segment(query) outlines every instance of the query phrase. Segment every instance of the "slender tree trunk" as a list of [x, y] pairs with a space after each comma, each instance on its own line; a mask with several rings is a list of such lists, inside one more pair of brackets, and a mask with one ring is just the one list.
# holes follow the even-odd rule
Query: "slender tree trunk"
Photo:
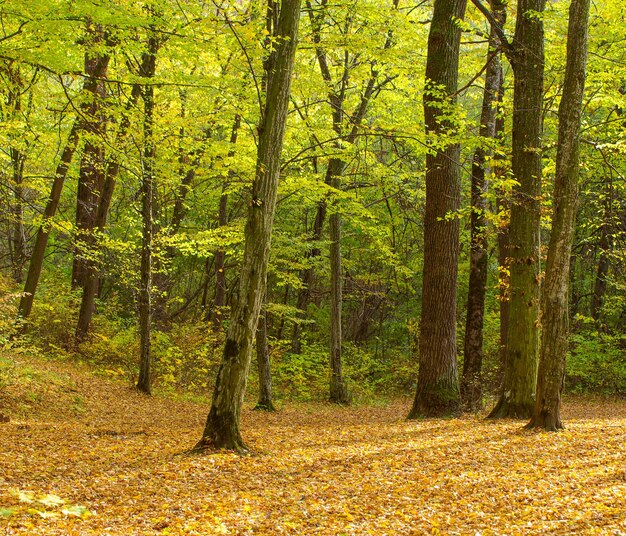
[[[137, 389], [147, 394], [151, 394], [151, 333], [152, 311], [152, 257], [154, 222], [153, 204], [155, 193], [155, 161], [156, 149], [153, 130], [154, 120], [154, 86], [148, 83], [144, 87], [143, 91], [144, 109], [144, 145], [142, 163], [141, 194], [142, 206], [142, 239], [139, 302], [140, 360], [140, 366]], [[147, 64], [147, 70], [140, 74], [149, 81], [154, 77], [156, 65], [156, 53], [158, 49], [158, 42], [156, 36], [152, 35], [148, 39]]]
[[[10, 155], [12, 172], [13, 203], [11, 208], [12, 218], [11, 224], [12, 229], [9, 233], [9, 246], [13, 279], [17, 283], [23, 283], [23, 267], [27, 257], [26, 248], [26, 241], [23, 212], [23, 179], [26, 156], [19, 148], [12, 146], [9, 151]], [[10, 64], [7, 67], [7, 75], [10, 81], [10, 85], [7, 97], [7, 105], [13, 118], [19, 119], [22, 112], [22, 104], [21, 93], [23, 85], [18, 67]]]
[[193, 450], [224, 448], [244, 452], [248, 450], [241, 437], [239, 424], [254, 339], [263, 298], [265, 294], [267, 270], [280, 171], [280, 161], [287, 116], [300, 10], [300, 0], [282, 0], [279, 18], [274, 33], [276, 39], [272, 61], [273, 68], [268, 78], [266, 99], [260, 124], [256, 171], [245, 231], [245, 243], [238, 298], [233, 307], [231, 321], [227, 332], [222, 363], [219, 368], [211, 407], [202, 437]]
[[[330, 325], [330, 370], [329, 401], [338, 404], [348, 404], [350, 401], [342, 370], [342, 354], [341, 350], [342, 340], [342, 292], [343, 282], [341, 258], [341, 217], [339, 212], [335, 210], [329, 215], [330, 261], [330, 300], [331, 304]], [[340, 189], [340, 179], [345, 166], [342, 160], [332, 158], [329, 163], [331, 186], [337, 190]]]
[[[420, 328], [420, 348], [418, 381], [414, 403], [408, 418], [440, 416], [455, 414], [460, 410], [460, 401], [456, 354], [456, 299], [459, 247], [459, 221], [456, 215], [460, 205], [460, 145], [452, 142], [448, 147], [429, 150], [426, 159], [426, 204], [424, 224], [424, 260], [422, 294], [422, 316]], [[461, 31], [457, 21], [464, 19], [466, 0], [435, 0], [428, 41], [426, 73], [426, 90], [424, 94], [424, 109], [427, 134], [431, 136], [444, 135], [455, 128], [445, 117], [448, 106], [454, 106], [458, 81], [458, 67]]]
[[568, 294], [570, 259], [575, 228], [579, 169], [579, 136], [586, 71], [589, 14], [590, 0], [571, 0], [569, 16], [566, 66], [562, 97], [558, 111], [559, 125], [555, 181], [553, 222], [548, 252], [542, 300], [542, 340], [538, 374], [537, 393], [533, 415], [527, 427], [554, 431], [563, 428], [560, 412], [569, 332], [569, 309]]
[[[323, 3], [320, 12], [315, 15], [311, 2], [306, 2], [313, 30], [313, 40], [322, 77], [329, 89], [328, 99], [331, 105], [333, 128], [337, 136], [350, 143], [354, 143], [372, 97], [378, 76], [375, 60], [371, 65], [371, 73], [358, 105], [352, 114], [346, 114], [345, 107], [346, 94], [349, 84], [351, 71], [354, 67], [347, 52], [345, 53], [342, 77], [338, 84], [333, 84], [328, 58], [321, 41], [321, 31], [324, 21], [327, 4]], [[339, 211], [335, 211], [329, 216], [331, 286], [330, 293], [331, 307], [330, 330], [330, 402], [342, 404], [349, 404], [349, 397], [343, 376], [341, 351], [342, 335], [342, 297], [341, 240], [341, 217]], [[341, 180], [346, 164], [341, 158], [330, 158], [325, 182], [337, 190], [341, 189]], [[319, 205], [316, 221], [320, 235], [326, 208], [323, 200]], [[300, 310], [305, 311], [309, 294], [307, 290], [301, 294], [302, 300]], [[392, 31], [388, 30], [383, 49], [388, 49], [392, 43]], [[345, 133], [344, 122], [347, 115], [352, 125], [349, 131]], [[303, 273], [312, 280], [312, 270]], [[341, 144], [338, 140], [335, 145], [337, 150], [341, 150]], [[295, 349], [300, 350], [300, 342], [297, 341]], [[398, 7], [398, 0], [394, 0], [394, 7]], [[296, 325], [294, 340], [298, 335]]]
[[263, 311], [260, 313], [256, 336], [256, 350], [258, 371], [259, 391], [259, 399], [254, 409], [271, 412], [276, 411], [272, 399], [272, 385], [270, 359], [267, 337], [267, 313]]
[[543, 13], [545, 0], [519, 0], [517, 14], [515, 37], [510, 56], [515, 78], [514, 85], [512, 157], [512, 172], [519, 185], [513, 191], [511, 206], [510, 235], [510, 303], [503, 388], [498, 402], [490, 414], [492, 418], [504, 417], [529, 418], [534, 406], [537, 373], [539, 341], [540, 255], [541, 152], [543, 95], [544, 47]]
[[[461, 395], [463, 410], [472, 412], [477, 411], [482, 407], [482, 386], [483, 330], [488, 261], [487, 238], [487, 201], [485, 196], [488, 188], [487, 174], [487, 158], [492, 155], [481, 146], [474, 151], [471, 186], [471, 207], [470, 269], [464, 349], [464, 356], [461, 386]], [[499, 49], [500, 43], [496, 32], [492, 28], [488, 53], [489, 63], [486, 71], [479, 133], [482, 139], [495, 139], [498, 95], [500, 89], [502, 72]], [[505, 6], [497, 0], [491, 2], [492, 11], [500, 24], [504, 24]]]
[[[311, 292], [314, 279], [314, 271], [311, 266], [302, 270], [300, 277], [303, 285], [298, 294], [297, 306], [298, 312], [298, 317], [303, 319], [311, 299]], [[316, 210], [316, 215], [310, 240], [315, 243], [319, 242], [322, 237], [324, 222], [326, 218], [327, 207], [326, 202], [323, 200], [318, 203]], [[291, 351], [296, 354], [300, 354], [302, 349], [301, 332], [301, 328], [300, 323], [296, 322], [293, 329]], [[309, 261], [321, 255], [321, 249], [317, 246], [313, 246], [306, 255]]]
[[[104, 70], [94, 86], [88, 112], [83, 125], [83, 135], [85, 139], [79, 175], [77, 196], [76, 217], [76, 236], [77, 244], [74, 254], [71, 285], [73, 289], [84, 286], [89, 265], [85, 256], [90, 255], [90, 251], [84, 251], [80, 244], [85, 242], [85, 237], [94, 231], [98, 204], [104, 180], [104, 136], [106, 125], [105, 119], [101, 111], [106, 93], [105, 79], [108, 73]], [[98, 65], [99, 58], [90, 56], [87, 52], [85, 56], [85, 75], [93, 76]], [[90, 33], [94, 46], [100, 45], [103, 38], [102, 29], [96, 28]]]
[[[215, 292], [211, 321], [214, 330], [221, 329], [223, 318], [223, 311], [226, 301], [227, 284], [225, 268], [226, 254], [225, 250], [218, 250], [215, 255]], [[218, 226], [223, 227], [227, 225], [228, 221], [228, 195], [226, 192], [227, 185], [225, 184], [220, 198], [218, 218]], [[241, 123], [241, 118], [239, 114], [236, 114], [231, 132], [231, 136], [230, 140], [231, 146], [228, 156], [232, 158], [235, 153], [235, 145], [237, 141], [238, 133]]]
[[[612, 222], [612, 214], [611, 206], [613, 202], [611, 192], [605, 197], [604, 220], [600, 232], [600, 240], [598, 245], [600, 252], [595, 276], [593, 292], [591, 297], [590, 310], [591, 316], [596, 322], [600, 320], [607, 286], [607, 278], [610, 268], [610, 260], [609, 253], [611, 246], [609, 236], [611, 232]], [[611, 183], [610, 188], [613, 188]]]
[[[78, 144], [79, 136], [83, 126], [81, 118], [76, 118], [70, 132], [59, 163], [56, 169], [50, 195], [45, 208], [43, 221], [37, 232], [34, 246], [31, 255], [27, 277], [24, 288], [24, 292], [19, 304], [19, 316], [25, 320], [30, 314], [41, 271], [49, 235], [51, 230], [52, 222], [57, 210], [65, 179]], [[84, 79], [83, 92], [94, 96], [99, 80], [107, 71], [109, 56], [102, 56], [98, 59], [92, 75]], [[80, 106], [82, 114], [86, 116], [89, 112], [89, 101]]]
[[[87, 334], [95, 308], [95, 300], [98, 294], [100, 283], [98, 268], [98, 263], [91, 258], [88, 263], [83, 288], [81, 303], [75, 336], [77, 342], [81, 342]], [[95, 220], [94, 231], [86, 237], [88, 242], [87, 248], [93, 249], [97, 243], [95, 232], [101, 233], [105, 228], [120, 167], [119, 159], [112, 155], [106, 164], [103, 185], [100, 195]], [[116, 138], [119, 143], [125, 138], [130, 124], [130, 117], [126, 114], [122, 116]], [[127, 112], [135, 105], [141, 93], [141, 84], [134, 84], [131, 93], [130, 99], [126, 107]]]
[[24, 263], [27, 257], [26, 248], [26, 241], [23, 212], [23, 186], [22, 188], [25, 160], [25, 155], [19, 150], [12, 148], [10, 152], [12, 164], [13, 174], [14, 202], [12, 211], [13, 213], [13, 233], [11, 239], [11, 259], [13, 279], [16, 283], [20, 283], [24, 280], [22, 275]]

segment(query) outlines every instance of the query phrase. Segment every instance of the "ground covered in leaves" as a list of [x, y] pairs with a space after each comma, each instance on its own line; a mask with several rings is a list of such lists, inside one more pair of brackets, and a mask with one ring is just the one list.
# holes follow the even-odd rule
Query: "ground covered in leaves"
[[0, 387], [0, 413], [10, 420], [0, 423], [0, 534], [144, 535], [155, 534], [322, 534], [326, 535], [479, 534], [626, 534], [626, 401], [568, 399], [564, 408], [567, 430], [557, 434], [528, 432], [516, 421], [491, 422], [473, 417], [449, 420], [406, 421], [410, 400], [401, 400], [382, 406], [339, 408], [324, 404], [285, 404], [277, 414], [246, 411], [243, 417], [243, 434], [254, 454], [244, 457], [229, 453], [190, 456], [184, 454], [199, 438], [208, 408], [205, 404], [144, 397], [123, 384], [110, 383], [70, 364], [19, 357], [13, 369], [31, 371]]

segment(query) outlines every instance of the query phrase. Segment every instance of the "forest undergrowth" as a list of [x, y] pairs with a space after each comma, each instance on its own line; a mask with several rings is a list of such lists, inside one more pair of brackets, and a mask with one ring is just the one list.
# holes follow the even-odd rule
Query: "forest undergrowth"
[[18, 355], [2, 355], [0, 445], [0, 532], [7, 534], [85, 535], [212, 534], [380, 534], [626, 534], [626, 401], [600, 398], [566, 398], [564, 412], [566, 430], [556, 434], [524, 431], [522, 421], [488, 421], [479, 416], [445, 420], [405, 421], [411, 400], [401, 398], [384, 405], [339, 407], [324, 403], [285, 403], [276, 414], [244, 410], [242, 430], [252, 454], [244, 457], [223, 451], [201, 456], [185, 454], [199, 438], [207, 411], [206, 404], [141, 395], [127, 385], [96, 377], [89, 369], [72, 363]]

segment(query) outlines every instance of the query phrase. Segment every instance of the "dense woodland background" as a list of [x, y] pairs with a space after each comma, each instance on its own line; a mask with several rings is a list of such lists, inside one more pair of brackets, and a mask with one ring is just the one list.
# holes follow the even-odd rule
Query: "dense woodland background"
[[[208, 393], [222, 357], [224, 330], [237, 291], [243, 248], [243, 232], [255, 170], [260, 119], [272, 49], [272, 10], [262, 1], [111, 1], [11, 0], [0, 3], [0, 204], [0, 343], [36, 345], [51, 354], [75, 354], [113, 375], [137, 381], [140, 355], [139, 316], [146, 303], [152, 308], [151, 332], [151, 378], [159, 388]], [[477, 148], [485, 150], [488, 186], [481, 195], [487, 254], [483, 338], [483, 397], [498, 390], [502, 377], [501, 320], [507, 301], [506, 239], [510, 193], [516, 182], [510, 171], [513, 72], [502, 55], [503, 90], [497, 109], [501, 136], [489, 138], [479, 129], [486, 71], [496, 53], [488, 47], [490, 24], [474, 5], [469, 3], [462, 27], [457, 102], [445, 111], [454, 128], [438, 139], [426, 136], [422, 103], [432, 1], [321, 0], [303, 4], [285, 140], [265, 304], [256, 340], [261, 364], [270, 356], [275, 398], [315, 399], [328, 397], [330, 332], [341, 321], [341, 357], [349, 400], [363, 400], [415, 391], [424, 260], [425, 172], [427, 151], [460, 142], [462, 207], [447, 217], [460, 223], [461, 237], [456, 324], [459, 365], [462, 369], [470, 261], [472, 159]], [[590, 13], [587, 79], [581, 127], [580, 190], [570, 274], [571, 331], [565, 388], [614, 394], [626, 394], [626, 120], [626, 2], [595, 2]], [[543, 101], [541, 243], [545, 255], [550, 232], [557, 135], [557, 113], [563, 82], [569, 1], [550, 1], [543, 14], [546, 58]], [[342, 316], [331, 315], [331, 258], [341, 260]], [[22, 296], [36, 256], [43, 255], [31, 312]], [[516, 5], [509, 3], [505, 32], [513, 35]], [[14, 333], [21, 298], [21, 336]], [[339, 240], [330, 238], [329, 223], [341, 231]]]

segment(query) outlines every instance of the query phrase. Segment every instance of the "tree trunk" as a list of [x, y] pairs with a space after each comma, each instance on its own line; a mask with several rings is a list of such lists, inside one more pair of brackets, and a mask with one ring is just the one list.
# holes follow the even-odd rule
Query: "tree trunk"
[[276, 38], [272, 61], [273, 68], [268, 78], [265, 104], [260, 122], [256, 172], [244, 235], [245, 243], [238, 298], [233, 307], [231, 321], [227, 332], [222, 362], [218, 372], [212, 403], [202, 437], [193, 449], [225, 448], [243, 452], [248, 451], [240, 435], [240, 416], [250, 364], [252, 348], [265, 289], [273, 222], [275, 211], [280, 170], [280, 161], [287, 116], [300, 10], [300, 0], [282, 0], [279, 19], [274, 32]]
[[[475, 151], [473, 158], [471, 186], [471, 227], [470, 250], [470, 268], [464, 350], [464, 356], [461, 389], [462, 406], [465, 411], [474, 412], [482, 408], [482, 376], [484, 311], [487, 279], [488, 257], [487, 244], [487, 201], [485, 197], [488, 187], [486, 176], [487, 158], [491, 156], [491, 151], [487, 152], [481, 145]], [[486, 71], [479, 133], [482, 139], [495, 139], [498, 95], [500, 90], [502, 73], [499, 48], [500, 44], [496, 31], [491, 29], [488, 57], [489, 64]], [[491, 2], [492, 10], [499, 23], [503, 26], [505, 17], [505, 6], [500, 2], [495, 0]]]
[[[311, 291], [314, 280], [314, 271], [312, 267], [303, 269], [300, 275], [302, 286], [298, 293], [297, 307], [298, 311], [298, 317], [303, 319], [311, 299]], [[310, 240], [315, 243], [320, 241], [322, 237], [324, 223], [327, 210], [326, 201], [323, 200], [318, 203], [316, 210], [316, 215]], [[300, 354], [302, 349], [301, 334], [301, 328], [300, 323], [296, 322], [293, 329], [291, 351], [296, 354]], [[313, 246], [307, 253], [308, 260], [321, 256], [321, 249], [317, 246]]]
[[[65, 179], [78, 144], [79, 137], [83, 124], [83, 118], [76, 118], [70, 132], [59, 163], [56, 169], [50, 195], [45, 208], [43, 221], [37, 232], [34, 247], [31, 255], [27, 277], [19, 307], [19, 316], [25, 320], [30, 314], [41, 271], [46, 248], [52, 224], [59, 202]], [[109, 56], [102, 56], [97, 59], [97, 64], [94, 68], [93, 75], [86, 77], [83, 86], [83, 91], [91, 95], [95, 95], [99, 80], [106, 72], [109, 61]], [[81, 116], [89, 115], [89, 101], [87, 100], [81, 107]]]
[[[152, 255], [154, 222], [153, 205], [155, 193], [155, 161], [156, 149], [153, 130], [154, 120], [154, 87], [149, 83], [144, 86], [143, 92], [144, 108], [144, 122], [143, 126], [144, 144], [142, 163], [141, 192], [142, 210], [142, 236], [139, 302], [140, 360], [140, 366], [137, 389], [147, 394], [151, 394], [151, 333], [152, 311]], [[156, 36], [150, 35], [148, 43], [146, 70], [140, 74], [149, 81], [154, 77], [156, 65], [156, 53], [158, 49], [158, 42]]]
[[[341, 351], [342, 337], [342, 289], [343, 285], [341, 259], [341, 217], [339, 212], [335, 210], [329, 215], [330, 261], [330, 300], [331, 304], [330, 325], [330, 368], [329, 401], [338, 404], [349, 404], [349, 397], [342, 370], [342, 355]], [[340, 180], [345, 164], [339, 159], [331, 158], [329, 162], [329, 174], [331, 178], [331, 186], [337, 190], [340, 190]]]
[[[591, 297], [590, 310], [590, 314], [594, 321], [599, 321], [601, 316], [607, 285], [607, 278], [610, 267], [610, 258], [608, 253], [611, 247], [609, 235], [610, 236], [612, 224], [612, 214], [611, 206], [613, 202], [612, 195], [605, 196], [604, 221], [600, 230], [600, 240], [598, 245], [600, 253], [596, 271], [593, 292]], [[613, 188], [611, 183], [610, 188]]]
[[[424, 260], [422, 294], [422, 313], [419, 342], [420, 346], [418, 381], [414, 402], [408, 418], [431, 417], [456, 414], [460, 408], [456, 353], [456, 299], [459, 245], [459, 221], [456, 214], [460, 205], [460, 147], [458, 143], [452, 143], [444, 148], [431, 149], [426, 156], [426, 203], [424, 223]], [[444, 116], [449, 113], [448, 106], [454, 106], [458, 80], [458, 67], [461, 31], [458, 21], [464, 18], [466, 0], [435, 0], [428, 42], [424, 104], [426, 131], [431, 138], [451, 132], [456, 126]]]
[[[12, 145], [9, 152], [11, 161], [13, 194], [14, 200], [12, 206], [9, 204], [13, 219], [10, 223], [13, 229], [9, 233], [9, 247], [13, 280], [17, 283], [23, 283], [23, 267], [27, 257], [26, 248], [26, 240], [23, 213], [23, 181], [26, 156], [19, 148]], [[8, 89], [7, 102], [8, 112], [12, 118], [21, 120], [20, 116], [22, 112], [21, 95], [23, 85], [20, 74], [19, 68], [9, 63], [6, 68], [10, 84]]]
[[514, 188], [511, 202], [510, 239], [510, 289], [509, 318], [503, 388], [500, 398], [489, 417], [530, 418], [534, 405], [537, 373], [538, 353], [540, 278], [540, 234], [541, 154], [543, 94], [544, 49], [543, 11], [546, 0], [519, 0], [517, 14], [515, 37], [510, 54], [515, 79], [514, 84], [512, 158], [512, 173], [519, 185]]
[[[510, 219], [507, 215], [504, 221], [499, 222], [497, 233], [498, 257], [498, 275], [499, 327], [499, 360], [498, 375], [499, 385], [503, 380], [504, 366], [506, 359], [506, 341], [508, 329], [509, 309], [509, 248], [510, 242], [509, 235]], [[496, 205], [498, 213], [509, 212], [510, 205], [507, 193], [503, 188], [499, 188], [496, 195]], [[496, 119], [496, 136], [502, 143], [504, 136], [505, 119], [503, 115], [499, 114]], [[505, 180], [506, 172], [504, 166], [499, 163], [495, 168], [494, 173], [500, 185]], [[504, 73], [501, 71], [498, 104], [501, 108], [504, 91]]]
[[275, 411], [272, 398], [272, 386], [270, 360], [267, 338], [267, 313], [264, 311], [260, 313], [256, 336], [256, 349], [258, 370], [259, 390], [259, 399], [254, 409], [271, 412]]
[[569, 330], [569, 307], [568, 294], [570, 259], [575, 228], [579, 169], [579, 136], [586, 71], [589, 7], [591, 0], [572, 0], [569, 12], [567, 58], [562, 97], [558, 111], [559, 125], [555, 181], [553, 222], [548, 252], [542, 300], [542, 340], [538, 374], [537, 393], [533, 415], [527, 427], [554, 431], [563, 428], [560, 413], [562, 391], [564, 379]]
[[[83, 341], [88, 332], [95, 308], [95, 300], [98, 294], [99, 284], [99, 276], [96, 261], [90, 258], [86, 272], [75, 337], [77, 342]], [[110, 158], [106, 165], [102, 190], [99, 199], [98, 208], [96, 213], [94, 230], [101, 233], [105, 228], [119, 170], [120, 164], [118, 158]], [[130, 124], [130, 117], [125, 113], [120, 122], [120, 126], [116, 137], [118, 142], [125, 138]], [[134, 84], [131, 91], [131, 95], [126, 107], [127, 112], [134, 107], [141, 93], [141, 84]], [[89, 243], [87, 247], [94, 248], [96, 243], [95, 233], [92, 232], [86, 237]], [[141, 69], [145, 69], [147, 65], [147, 54]]]
[[[223, 315], [223, 309], [226, 303], [226, 299], [227, 286], [225, 268], [226, 252], [223, 250], [218, 250], [215, 254], [215, 292], [211, 318], [213, 329], [217, 330], [222, 327]], [[218, 226], [223, 227], [227, 225], [228, 221], [228, 194], [226, 193], [226, 183], [222, 190], [222, 194], [220, 198], [218, 218]], [[232, 128], [230, 142], [232, 146], [228, 154], [229, 158], [235, 155], [235, 145], [237, 141], [238, 133], [241, 123], [241, 118], [239, 114], [236, 114]]]
[[[88, 113], [84, 118], [83, 131], [85, 140], [80, 168], [78, 184], [76, 214], [76, 246], [73, 259], [71, 284], [73, 289], [84, 286], [89, 265], [86, 257], [92, 253], [82, 247], [88, 234], [93, 233], [99, 200], [104, 180], [104, 136], [106, 123], [101, 110], [106, 94], [105, 79], [108, 73], [104, 70], [94, 86]], [[93, 76], [98, 65], [99, 58], [85, 54], [85, 75]], [[91, 39], [95, 46], [100, 46], [103, 38], [101, 29], [97, 28], [90, 33]]]

